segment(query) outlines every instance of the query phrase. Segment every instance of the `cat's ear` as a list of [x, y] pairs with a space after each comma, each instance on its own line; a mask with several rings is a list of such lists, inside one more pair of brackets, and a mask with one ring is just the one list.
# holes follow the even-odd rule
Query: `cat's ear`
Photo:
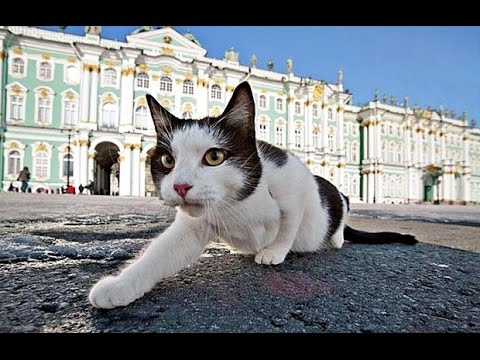
[[174, 115], [173, 115], [161, 105], [158, 102], [152, 95], [146, 94], [146, 98], [150, 111], [155, 127], [157, 134], [167, 131], [172, 128], [172, 124], [176, 119]]
[[241, 130], [248, 135], [255, 135], [255, 104], [251, 88], [248, 82], [241, 82], [236, 88], [228, 104], [223, 113], [218, 119], [223, 122]]

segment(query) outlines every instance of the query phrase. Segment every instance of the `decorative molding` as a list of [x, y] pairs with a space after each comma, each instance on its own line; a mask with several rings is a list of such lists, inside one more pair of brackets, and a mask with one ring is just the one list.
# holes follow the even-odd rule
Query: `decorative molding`
[[295, 98], [291, 96], [290, 95], [287, 99], [287, 103], [289, 103], [295, 100]]
[[115, 103], [115, 100], [113, 96], [109, 93], [105, 94], [107, 95], [104, 95], [103, 99], [104, 103]]
[[37, 152], [43, 151], [48, 152], [48, 148], [45, 143], [41, 143], [39, 144], [35, 147], [34, 151]]
[[111, 67], [116, 67], [118, 64], [118, 62], [110, 59], [105, 62], [106, 66]]
[[233, 92], [235, 90], [235, 86], [229, 85], [227, 85], [225, 89], [227, 93], [228, 92]]
[[41, 55], [42, 59], [46, 60], [50, 60], [51, 58], [51, 56], [47, 53], [42, 53]]
[[313, 160], [309, 159], [305, 161], [305, 164], [308, 165], [314, 165], [315, 163]]
[[305, 104], [306, 108], [307, 107], [311, 105], [311, 100], [309, 99], [307, 99], [304, 104]]
[[141, 71], [148, 72], [146, 71], [150, 70], [149, 66], [146, 64], [140, 64], [138, 67], [139, 70]]
[[39, 94], [41, 98], [47, 98], [50, 94], [48, 90], [44, 88], [41, 89]]
[[180, 78], [176, 78], [175, 81], [177, 85], [179, 85], [183, 83], [183, 80]]
[[145, 98], [141, 97], [143, 98], [138, 99], [137, 104], [139, 106], [146, 106], [147, 104]]
[[141, 145], [139, 144], [133, 144], [131, 147], [131, 149], [132, 151], [137, 150], [141, 150]]
[[223, 79], [217, 76], [218, 77], [214, 77], [213, 80], [213, 82], [218, 85], [222, 84], [223, 80]]
[[173, 71], [171, 67], [167, 66], [162, 66], [161, 69], [162, 73], [168, 75]]
[[166, 47], [162, 47], [161, 50], [162, 50], [162, 54], [164, 55], [168, 55], [173, 56], [174, 54], [174, 53], [173, 49]]
[[324, 160], [325, 161], [323, 161], [319, 164], [323, 167], [329, 166], [329, 162]]
[[[342, 112], [344, 111], [344, 108], [340, 106], [337, 107], [337, 112], [341, 113]], [[379, 124], [381, 120], [379, 120], [378, 122]]]
[[13, 92], [18, 95], [18, 94], [23, 93], [23, 91], [21, 87], [17, 84], [14, 85], [9, 89]]
[[71, 63], [76, 63], [77, 60], [75, 56], [68, 56], [67, 59], [68, 62]]
[[88, 155], [88, 159], [93, 160], [95, 159], [96, 155], [96, 153], [89, 153]]
[[153, 81], [157, 81], [159, 78], [159, 76], [155, 74], [154, 74], [151, 76], [152, 80]]
[[316, 85], [313, 92], [313, 100], [315, 101], [319, 101], [321, 98], [324, 92], [324, 85]]
[[20, 148], [17, 142], [13, 141], [11, 141], [8, 148], [9, 149], [13, 150], [20, 149]]
[[14, 49], [12, 50], [14, 54], [19, 55], [23, 55], [23, 50], [19, 47], [14, 47], [16, 48], [12, 48]]
[[69, 100], [73, 100], [75, 98], [75, 94], [71, 91], [68, 91], [65, 95], [65, 97]]
[[77, 141], [79, 142], [78, 143], [80, 147], [86, 146], [87, 148], [89, 145], [89, 140], [85, 140], [81, 139]]
[[187, 72], [185, 75], [185, 79], [187, 80], [191, 80], [193, 77], [193, 73], [191, 72]]

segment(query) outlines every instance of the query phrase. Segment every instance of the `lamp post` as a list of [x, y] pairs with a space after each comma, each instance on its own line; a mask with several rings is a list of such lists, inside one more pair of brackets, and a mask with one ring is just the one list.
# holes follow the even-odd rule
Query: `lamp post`
[[70, 159], [71, 153], [71, 135], [72, 129], [71, 130], [70, 128], [65, 130], [63, 129], [62, 128], [61, 133], [64, 133], [64, 131], [68, 131], [67, 139], [68, 144], [67, 149], [68, 149], [67, 168], [67, 178], [66, 189], [66, 193], [69, 193], [70, 183], [70, 173], [71, 157]]

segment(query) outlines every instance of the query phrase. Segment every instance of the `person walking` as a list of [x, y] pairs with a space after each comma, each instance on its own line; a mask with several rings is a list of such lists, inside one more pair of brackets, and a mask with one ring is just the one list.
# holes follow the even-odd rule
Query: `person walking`
[[28, 183], [31, 175], [27, 166], [25, 166], [22, 171], [20, 171], [17, 181], [21, 181], [22, 183], [21, 187], [21, 191], [25, 193], [27, 191], [28, 187]]

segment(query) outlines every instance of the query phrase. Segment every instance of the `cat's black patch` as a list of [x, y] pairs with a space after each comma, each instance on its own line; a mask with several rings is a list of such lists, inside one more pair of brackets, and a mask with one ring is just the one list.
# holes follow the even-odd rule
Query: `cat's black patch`
[[329, 225], [327, 233], [328, 237], [330, 237], [336, 232], [339, 227], [341, 220], [343, 216], [343, 204], [340, 193], [336, 187], [331, 183], [325, 179], [319, 176], [314, 175], [318, 185], [318, 189], [320, 197], [322, 204], [327, 209], [329, 216]]
[[286, 151], [266, 142], [261, 140], [257, 140], [258, 147], [261, 153], [266, 160], [274, 163], [277, 167], [281, 167], [286, 164], [288, 157]]
[[348, 197], [341, 192], [340, 193], [341, 195], [344, 199], [347, 205], [347, 212], [351, 211], [350, 210], [350, 201]]

